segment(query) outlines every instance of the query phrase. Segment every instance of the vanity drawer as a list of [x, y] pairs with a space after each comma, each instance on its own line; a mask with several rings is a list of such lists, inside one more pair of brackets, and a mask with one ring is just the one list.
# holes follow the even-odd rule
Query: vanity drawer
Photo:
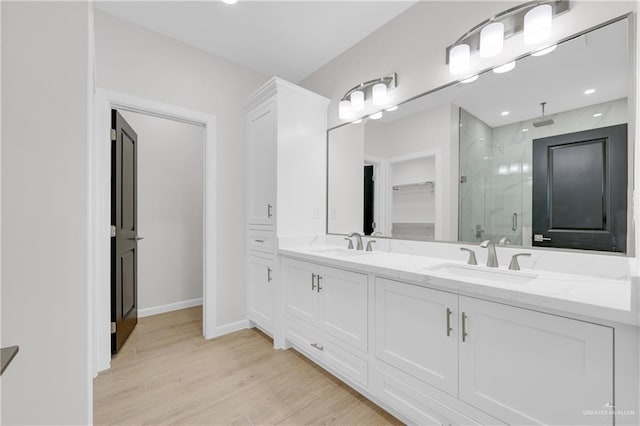
[[249, 250], [272, 254], [275, 252], [275, 235], [273, 231], [266, 230], [260, 229], [248, 229], [248, 248]]
[[368, 363], [359, 357], [341, 348], [322, 336], [319, 332], [312, 327], [303, 324], [289, 317], [287, 317], [286, 337], [298, 350], [316, 360], [322, 365], [333, 371], [339, 375], [356, 383], [366, 388], [368, 385]]

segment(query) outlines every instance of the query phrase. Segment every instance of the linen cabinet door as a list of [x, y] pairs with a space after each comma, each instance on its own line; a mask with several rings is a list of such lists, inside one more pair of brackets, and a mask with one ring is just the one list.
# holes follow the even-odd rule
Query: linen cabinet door
[[273, 261], [255, 256], [248, 256], [248, 286], [247, 290], [248, 312], [248, 318], [265, 330], [271, 333], [273, 324], [273, 308], [274, 302], [273, 287], [272, 283], [274, 266]]
[[346, 343], [364, 352], [368, 351], [368, 326], [368, 280], [367, 275], [326, 267], [320, 267], [318, 292], [319, 298], [319, 328]]
[[248, 201], [248, 224], [271, 225], [275, 224], [276, 176], [276, 140], [277, 136], [276, 129], [277, 122], [275, 100], [257, 108], [248, 114], [248, 172], [249, 176]]
[[461, 333], [467, 333], [460, 341], [460, 399], [510, 424], [569, 425], [613, 425], [613, 415], [590, 415], [599, 410], [607, 411], [606, 404], [613, 404], [613, 329], [607, 327], [481, 300], [461, 296], [459, 308], [464, 322], [461, 326]]
[[312, 325], [317, 326], [318, 320], [317, 278], [318, 272], [318, 266], [310, 263], [289, 259], [283, 259], [282, 264], [282, 276], [285, 293], [285, 312]]
[[454, 396], [458, 394], [458, 336], [457, 317], [458, 295], [429, 289], [418, 286], [377, 277], [375, 289], [375, 353], [377, 358], [413, 376]]

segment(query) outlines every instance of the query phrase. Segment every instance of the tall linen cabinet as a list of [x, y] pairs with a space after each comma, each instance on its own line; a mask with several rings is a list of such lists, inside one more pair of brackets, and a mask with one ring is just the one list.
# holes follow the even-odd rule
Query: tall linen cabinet
[[[328, 99], [281, 79], [273, 77], [244, 101], [243, 105], [247, 111], [247, 250], [247, 317], [251, 323], [273, 337], [282, 319], [278, 317], [282, 311], [275, 306], [279, 291], [277, 257], [278, 239], [285, 237], [310, 237], [325, 233], [326, 171], [326, 140]], [[276, 337], [275, 345], [280, 346]]]

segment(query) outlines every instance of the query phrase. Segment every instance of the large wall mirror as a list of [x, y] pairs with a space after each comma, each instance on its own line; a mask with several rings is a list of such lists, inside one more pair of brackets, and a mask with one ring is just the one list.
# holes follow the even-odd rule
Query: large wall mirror
[[376, 120], [369, 118], [328, 130], [328, 180], [327, 231], [330, 235], [354, 232], [398, 239], [478, 243], [484, 240], [529, 247], [544, 247], [626, 253], [632, 243], [630, 194], [633, 180], [632, 124], [633, 108], [629, 101], [633, 88], [628, 19], [624, 18], [571, 38], [542, 55], [528, 55], [516, 61], [514, 69], [500, 74], [488, 69], [472, 81], [456, 83], [405, 102]]

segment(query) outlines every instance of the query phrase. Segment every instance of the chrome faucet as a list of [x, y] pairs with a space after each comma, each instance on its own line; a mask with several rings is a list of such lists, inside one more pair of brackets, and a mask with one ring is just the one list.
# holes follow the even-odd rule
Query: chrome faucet
[[357, 250], [363, 250], [363, 243], [361, 234], [357, 233], [358, 232], [354, 232], [348, 235], [349, 238], [356, 237], [357, 244], [356, 249]]
[[486, 240], [481, 242], [480, 247], [489, 249], [488, 250], [488, 254], [486, 267], [492, 267], [496, 268], [499, 266], [496, 252], [495, 245], [492, 241], [488, 240]]

